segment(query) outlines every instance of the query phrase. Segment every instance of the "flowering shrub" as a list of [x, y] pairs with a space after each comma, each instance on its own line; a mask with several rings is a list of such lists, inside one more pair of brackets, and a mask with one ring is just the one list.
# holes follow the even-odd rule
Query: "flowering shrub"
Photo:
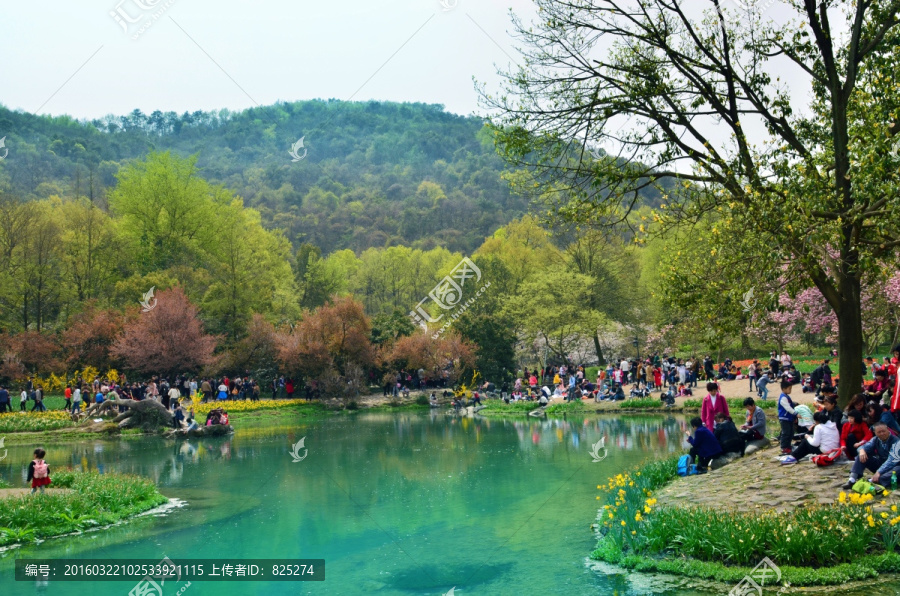
[[311, 403], [307, 400], [301, 399], [292, 399], [290, 400], [277, 400], [255, 401], [244, 400], [240, 401], [211, 401], [199, 404], [194, 406], [196, 415], [206, 414], [213, 409], [223, 407], [228, 413], [241, 412], [246, 412], [286, 408]]
[[809, 505], [790, 512], [737, 510], [729, 511], [699, 507], [658, 507], [652, 491], [675, 477], [675, 459], [664, 462], [656, 462], [638, 471], [619, 474], [597, 488], [607, 493], [607, 502], [599, 512], [598, 523], [602, 536], [594, 555], [605, 559], [605, 554], [690, 557], [701, 561], [725, 563], [729, 565], [752, 565], [767, 556], [783, 565], [814, 567], [851, 563], [870, 553], [873, 543], [892, 553], [900, 542], [900, 515], [895, 505], [890, 512], [873, 512], [874, 496], [840, 493], [837, 504], [830, 506]]
[[0, 433], [15, 432], [29, 432], [53, 430], [75, 426], [67, 412], [55, 410], [44, 412], [18, 412], [0, 415]]

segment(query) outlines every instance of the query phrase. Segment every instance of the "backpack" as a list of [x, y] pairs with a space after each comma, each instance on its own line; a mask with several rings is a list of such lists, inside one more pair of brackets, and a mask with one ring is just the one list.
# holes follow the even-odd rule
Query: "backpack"
[[38, 479], [48, 478], [48, 466], [44, 460], [36, 460], [34, 469], [33, 478]]
[[826, 467], [832, 465], [842, 453], [842, 448], [836, 448], [825, 453], [813, 456], [811, 459], [818, 467]]
[[677, 472], [679, 476], [686, 476], [690, 475], [694, 473], [690, 455], [683, 455], [678, 459], [677, 466]]
[[864, 480], [859, 480], [853, 485], [852, 490], [861, 494], [872, 494], [876, 492], [876, 487], [868, 481]]

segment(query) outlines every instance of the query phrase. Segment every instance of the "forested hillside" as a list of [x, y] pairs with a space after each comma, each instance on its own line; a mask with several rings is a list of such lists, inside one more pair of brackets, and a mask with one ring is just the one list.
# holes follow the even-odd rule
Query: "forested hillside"
[[[221, 184], [261, 213], [264, 226], [282, 229], [292, 244], [313, 243], [326, 254], [345, 247], [355, 251], [398, 244], [427, 248], [442, 246], [454, 251], [472, 252], [495, 229], [526, 212], [527, 201], [510, 193], [500, 175], [502, 166], [478, 119], [445, 113], [440, 105], [307, 101], [256, 108], [240, 112], [140, 113], [82, 123], [67, 117], [43, 117], [0, 109], [0, 136], [5, 135], [9, 155], [0, 162], [0, 188], [24, 199], [87, 196], [103, 204], [116, 183], [115, 174], [131, 159], [144, 157], [151, 151], [171, 150], [183, 157], [196, 154], [200, 176], [214, 184]], [[306, 158], [293, 162], [288, 150], [302, 136]]]

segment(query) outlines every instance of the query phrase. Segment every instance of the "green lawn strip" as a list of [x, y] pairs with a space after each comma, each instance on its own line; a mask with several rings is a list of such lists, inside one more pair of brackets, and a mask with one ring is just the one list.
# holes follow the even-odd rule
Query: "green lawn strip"
[[149, 479], [127, 475], [61, 470], [51, 474], [53, 488], [70, 488], [72, 493], [49, 493], [6, 498], [0, 501], [0, 545], [4, 545], [61, 535], [97, 526], [107, 525], [148, 510], [165, 503], [166, 499]]

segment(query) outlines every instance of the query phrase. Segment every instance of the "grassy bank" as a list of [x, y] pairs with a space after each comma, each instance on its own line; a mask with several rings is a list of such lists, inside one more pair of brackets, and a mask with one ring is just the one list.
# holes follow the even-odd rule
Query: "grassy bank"
[[597, 488], [604, 493], [597, 499], [606, 501], [598, 515], [597, 523], [601, 536], [592, 557], [630, 569], [690, 576], [737, 584], [764, 556], [772, 559], [782, 572], [782, 582], [795, 586], [834, 585], [900, 571], [900, 555], [895, 551], [900, 543], [900, 513], [895, 506], [876, 514], [872, 497], [842, 494], [834, 506], [810, 505], [786, 512], [753, 510], [749, 507], [728, 510], [689, 506], [658, 506], [654, 493], [676, 478], [676, 457], [618, 475]]
[[67, 488], [72, 492], [63, 492], [41, 494], [7, 498], [0, 502], [0, 545], [24, 542], [80, 531], [92, 527], [110, 524], [150, 509], [166, 502], [167, 498], [161, 494], [150, 480], [134, 476], [63, 470], [51, 473], [52, 489]]

